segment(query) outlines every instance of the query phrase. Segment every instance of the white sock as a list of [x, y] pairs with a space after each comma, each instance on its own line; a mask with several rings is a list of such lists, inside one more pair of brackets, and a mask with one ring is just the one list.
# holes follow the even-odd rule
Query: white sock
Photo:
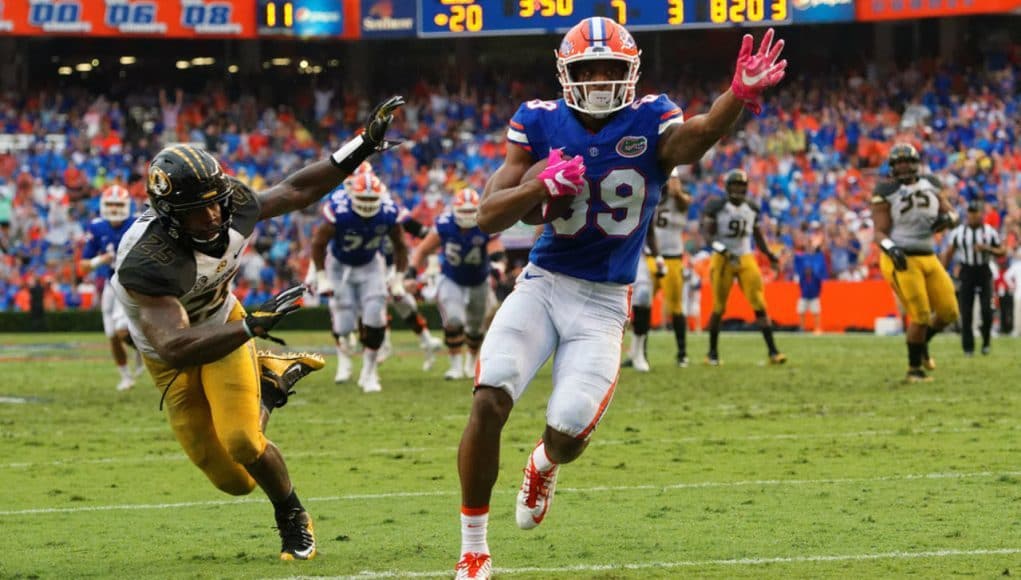
[[[461, 553], [476, 552], [487, 554], [491, 553], [490, 552], [487, 541], [488, 515], [488, 506], [484, 513], [476, 515], [466, 515], [463, 508], [460, 516], [461, 522]], [[482, 510], [476, 509], [471, 509], [473, 512]]]
[[633, 348], [636, 356], [643, 356], [645, 351], [645, 347], [647, 339], [648, 334], [637, 335], [637, 333], [634, 337]]
[[463, 369], [463, 353], [450, 354], [450, 362], [451, 368], [456, 369]]
[[538, 471], [545, 472], [557, 466], [547, 455], [544, 442], [540, 440], [540, 441], [531, 454], [531, 460]]
[[336, 344], [336, 351], [338, 359], [343, 358], [349, 358], [347, 344], [345, 340], [341, 339]]
[[388, 326], [385, 330], [383, 346], [387, 348], [391, 347], [391, 334], [390, 329]]
[[363, 373], [375, 373], [377, 364], [378, 350], [366, 348], [363, 351]]
[[430, 333], [428, 329], [423, 328], [422, 332], [419, 335], [420, 345], [423, 349], [428, 347], [432, 339]]
[[118, 365], [118, 370], [122, 378], [127, 379], [131, 378], [131, 373], [127, 365]]

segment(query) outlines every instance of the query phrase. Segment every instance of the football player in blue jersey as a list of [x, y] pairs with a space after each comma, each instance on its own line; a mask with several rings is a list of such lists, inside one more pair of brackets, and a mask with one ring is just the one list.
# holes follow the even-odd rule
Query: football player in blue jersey
[[[502, 258], [503, 247], [496, 235], [484, 232], [476, 226], [480, 198], [479, 193], [469, 187], [455, 193], [450, 210], [438, 217], [435, 227], [415, 250], [411, 262], [413, 268], [420, 269], [425, 265], [428, 256], [440, 248], [441, 275], [437, 286], [437, 302], [444, 325], [445, 343], [449, 350], [450, 367], [443, 377], [448, 380], [456, 380], [474, 376], [478, 352], [484, 338], [484, 322], [490, 303], [491, 290], [489, 284], [491, 261]], [[466, 357], [462, 352], [466, 345], [468, 352]]]
[[516, 519], [520, 528], [529, 529], [541, 524], [551, 507], [559, 466], [579, 457], [612, 398], [619, 370], [622, 337], [627, 320], [629, 286], [634, 280], [648, 228], [659, 201], [661, 186], [675, 166], [694, 163], [729, 130], [744, 108], [759, 112], [763, 91], [781, 81], [787, 62], [778, 59], [784, 42], [773, 43], [773, 30], [767, 30], [757, 53], [750, 34], [743, 38], [731, 87], [714, 101], [708, 112], [685, 120], [680, 109], [665, 95], [636, 96], [641, 54], [630, 32], [607, 17], [586, 18], [567, 32], [556, 53], [557, 70], [564, 97], [555, 101], [533, 100], [522, 105], [509, 123], [506, 159], [486, 184], [477, 223], [484, 232], [498, 233], [523, 219], [547, 222], [514, 289], [500, 307], [481, 347], [471, 413], [457, 454], [461, 489], [461, 557], [455, 568], [458, 579], [491, 577], [492, 567], [487, 532], [490, 497], [498, 474], [501, 431], [514, 405], [541, 366], [553, 355], [553, 391], [547, 405], [545, 431], [526, 462], [524, 478], [516, 500]]
[[134, 386], [136, 377], [144, 371], [140, 354], [136, 349], [133, 369], [129, 369], [125, 344], [130, 345], [128, 323], [123, 307], [117, 300], [109, 280], [113, 273], [113, 265], [121, 238], [134, 222], [130, 195], [127, 189], [119, 185], [111, 185], [102, 192], [100, 200], [100, 216], [89, 223], [86, 234], [86, 243], [81, 256], [82, 260], [80, 267], [85, 272], [92, 271], [96, 273], [97, 281], [102, 281], [101, 304], [104, 331], [109, 341], [112, 354], [120, 375], [120, 380], [115, 388], [119, 391], [126, 391]]
[[[346, 180], [343, 189], [333, 193], [322, 212], [325, 219], [313, 234], [312, 255], [316, 270], [316, 289], [321, 296], [329, 296], [333, 332], [336, 337], [344, 337], [357, 328], [359, 319], [362, 323], [360, 334], [363, 347], [363, 361], [358, 384], [366, 394], [381, 391], [377, 367], [379, 351], [385, 338], [387, 292], [385, 260], [381, 252], [383, 240], [388, 237], [393, 245], [395, 266], [402, 273], [407, 267], [407, 251], [402, 228], [397, 222], [397, 209], [378, 178], [373, 173], [360, 173]], [[346, 351], [345, 340], [338, 340], [338, 369], [335, 381], [344, 383], [351, 376], [351, 363]]]

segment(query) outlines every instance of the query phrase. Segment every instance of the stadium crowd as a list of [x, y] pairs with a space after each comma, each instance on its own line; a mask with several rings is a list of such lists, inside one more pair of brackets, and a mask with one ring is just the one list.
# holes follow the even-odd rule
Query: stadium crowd
[[[1003, 276], [1011, 263], [1021, 263], [1021, 44], [986, 53], [969, 67], [926, 60], [898, 70], [887, 70], [874, 63], [840, 74], [791, 76], [769, 100], [761, 116], [747, 118], [692, 171], [686, 187], [693, 196], [686, 249], [694, 256], [704, 247], [697, 225], [698, 214], [708, 198], [722, 194], [721, 174], [734, 167], [744, 167], [751, 179], [750, 195], [762, 202], [766, 237], [781, 260], [776, 270], [760, 256], [764, 280], [794, 279], [796, 252], [823, 252], [829, 277], [846, 280], [879, 279], [878, 252], [872, 247], [871, 194], [874, 183], [886, 173], [886, 153], [895, 142], [912, 142], [923, 155], [923, 165], [940, 178], [960, 211], [973, 198], [987, 201], [985, 221], [1000, 231], [1009, 255], [998, 263], [999, 285], [1003, 292], [1021, 292], [1021, 280]], [[233, 98], [221, 83], [213, 81], [200, 93], [139, 88], [116, 100], [80, 89], [10, 94], [0, 97], [0, 311], [28, 310], [33, 295], [49, 309], [96, 307], [96, 289], [91, 276], [81, 277], [77, 264], [87, 223], [98, 215], [98, 193], [111, 182], [127, 186], [139, 212], [145, 203], [146, 163], [167, 142], [190, 142], [216, 152], [228, 170], [257, 190], [336, 148], [366, 115], [375, 97], [316, 84], [294, 90], [287, 102], [267, 103], [250, 96]], [[555, 78], [547, 74], [514, 75], [494, 70], [469, 79], [451, 69], [446, 77], [416, 83], [395, 126], [405, 143], [375, 160], [377, 172], [418, 221], [431, 224], [451, 194], [466, 185], [480, 189], [503, 159], [506, 123], [522, 100], [557, 97]], [[257, 304], [305, 275], [316, 211], [285, 215], [263, 224], [238, 281], [237, 292], [245, 304]], [[690, 115], [705, 110], [726, 81], [722, 78], [660, 82], [644, 79], [641, 92], [666, 92]]]

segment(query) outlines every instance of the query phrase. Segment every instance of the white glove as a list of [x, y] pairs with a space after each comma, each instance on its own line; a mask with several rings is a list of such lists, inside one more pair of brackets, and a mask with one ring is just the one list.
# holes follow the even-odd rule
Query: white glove
[[332, 283], [327, 275], [326, 271], [316, 271], [316, 292], [321, 296], [331, 297], [334, 293], [334, 289]]
[[667, 268], [665, 260], [662, 255], [657, 255], [654, 259], [655, 267], [655, 271], [654, 273], [657, 278], [664, 278], [667, 274]]
[[395, 297], [402, 297], [406, 292], [404, 285], [405, 278], [405, 274], [401, 272], [394, 272], [389, 278], [388, 282], [391, 295]]

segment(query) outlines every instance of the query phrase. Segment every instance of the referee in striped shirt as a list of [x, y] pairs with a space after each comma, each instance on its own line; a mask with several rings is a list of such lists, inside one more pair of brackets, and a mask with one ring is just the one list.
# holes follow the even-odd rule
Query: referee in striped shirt
[[1001, 246], [999, 236], [996, 230], [983, 222], [983, 201], [973, 200], [968, 204], [966, 222], [952, 230], [947, 245], [942, 254], [942, 260], [944, 267], [948, 265], [955, 252], [960, 266], [958, 274], [959, 286], [958, 297], [961, 314], [961, 332], [962, 346], [966, 356], [973, 356], [975, 348], [973, 330], [973, 307], [976, 294], [980, 295], [981, 326], [982, 341], [981, 354], [988, 355], [990, 348], [990, 340], [993, 312], [992, 274], [989, 263], [990, 256], [1005, 256], [1005, 248]]

